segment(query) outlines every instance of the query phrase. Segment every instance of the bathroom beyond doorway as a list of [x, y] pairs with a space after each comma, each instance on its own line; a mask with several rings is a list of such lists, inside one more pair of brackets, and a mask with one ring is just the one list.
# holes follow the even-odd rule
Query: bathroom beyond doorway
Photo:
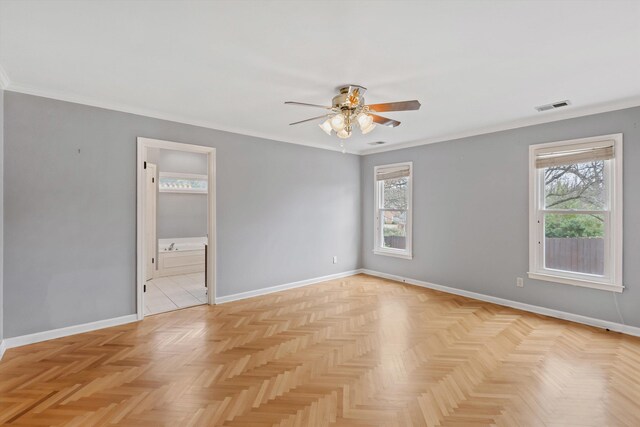
[[138, 138], [138, 153], [139, 157], [138, 174], [138, 318], [149, 315], [202, 304], [213, 303], [215, 294], [215, 230], [214, 159], [214, 148]]

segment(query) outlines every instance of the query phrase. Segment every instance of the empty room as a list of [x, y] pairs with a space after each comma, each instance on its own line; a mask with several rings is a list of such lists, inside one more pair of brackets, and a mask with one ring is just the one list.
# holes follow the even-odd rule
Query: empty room
[[509, 426], [640, 426], [640, 25], [640, 0], [461, 0], [457, 1], [355, 0], [200, 0], [0, 0], [0, 424], [15, 426]]

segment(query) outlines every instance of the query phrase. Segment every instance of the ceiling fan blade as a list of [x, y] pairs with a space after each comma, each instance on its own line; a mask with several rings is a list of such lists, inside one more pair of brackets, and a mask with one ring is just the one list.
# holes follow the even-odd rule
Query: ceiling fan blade
[[380, 125], [385, 126], [392, 127], [396, 127], [401, 124], [401, 122], [374, 114], [370, 114], [370, 115], [373, 119], [374, 122]]
[[376, 112], [402, 111], [417, 110], [421, 107], [420, 101], [415, 100], [410, 101], [394, 102], [388, 103], [374, 104], [368, 105], [369, 109]]
[[288, 101], [284, 104], [293, 105], [306, 106], [311, 107], [315, 107], [327, 109], [331, 109], [332, 107], [323, 106], [323, 105], [314, 104], [297, 102], [292, 101]]
[[330, 114], [327, 114], [323, 115], [315, 117], [300, 121], [288, 124], [290, 125], [294, 125], [307, 122], [316, 120], [330, 116]]

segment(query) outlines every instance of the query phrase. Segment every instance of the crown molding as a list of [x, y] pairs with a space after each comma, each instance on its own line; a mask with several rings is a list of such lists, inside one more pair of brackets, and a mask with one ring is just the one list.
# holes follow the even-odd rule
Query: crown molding
[[6, 90], [10, 85], [10, 80], [6, 72], [0, 63], [0, 89], [2, 90]]
[[[278, 142], [282, 142], [337, 152], [342, 152], [341, 147], [314, 143], [281, 139], [273, 135], [257, 132], [251, 132], [241, 129], [221, 125], [212, 121], [200, 120], [195, 120], [187, 117], [160, 111], [138, 107], [126, 104], [106, 102], [89, 97], [86, 97], [69, 92], [50, 90], [12, 82], [7, 86], [6, 90], [14, 92], [84, 105], [120, 112], [195, 126], [247, 136], [270, 140]], [[358, 151], [346, 150], [346, 154], [358, 154]]]
[[544, 116], [521, 119], [487, 127], [478, 128], [462, 132], [447, 134], [437, 137], [396, 144], [383, 147], [361, 150], [356, 153], [362, 156], [379, 153], [398, 150], [430, 144], [451, 141], [464, 138], [531, 126], [559, 121], [636, 107], [640, 106], [640, 96], [638, 96], [587, 107], [577, 108], [568, 107], [571, 109], [559, 112], [540, 113]]
[[[133, 106], [126, 104], [105, 102], [96, 99], [67, 92], [43, 89], [32, 86], [12, 82], [0, 64], [0, 89], [95, 107], [152, 118], [169, 121], [237, 134], [337, 152], [341, 152], [340, 148], [336, 146], [282, 139], [274, 135], [258, 132], [250, 132], [243, 129], [225, 126], [211, 121], [201, 120], [194, 120], [190, 118], [165, 112]], [[581, 108], [573, 106], [564, 111], [558, 112], [550, 111], [537, 116], [502, 123], [486, 127], [471, 129], [466, 131], [442, 135], [435, 137], [361, 150], [346, 149], [346, 153], [363, 156], [431, 144], [451, 141], [459, 139], [559, 121], [640, 106], [640, 95], [628, 98]]]

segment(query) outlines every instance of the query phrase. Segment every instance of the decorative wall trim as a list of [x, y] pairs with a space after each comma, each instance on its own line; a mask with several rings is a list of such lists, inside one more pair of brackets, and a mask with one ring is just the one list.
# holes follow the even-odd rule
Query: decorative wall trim
[[[342, 151], [336, 144], [321, 144], [279, 139], [275, 136], [259, 132], [252, 132], [237, 128], [219, 124], [211, 121], [194, 119], [176, 114], [120, 103], [114, 103], [72, 93], [73, 92], [44, 89], [8, 81], [6, 89], [10, 91], [89, 106], [163, 120], [169, 121], [242, 135], [271, 140], [279, 142], [284, 142], [333, 151]], [[347, 153], [354, 154], [358, 153], [347, 149]]]
[[[108, 102], [64, 91], [49, 90], [11, 82], [0, 65], [0, 88], [15, 92], [58, 100], [164, 120], [249, 136], [333, 151], [342, 151], [336, 144], [320, 144], [281, 139], [275, 136], [258, 132], [249, 132], [243, 129], [233, 128], [208, 121], [196, 120], [178, 115], [125, 104]], [[640, 106], [640, 97], [631, 97], [625, 99], [608, 102], [582, 108], [574, 106], [562, 111], [550, 111], [526, 118], [502, 123], [494, 126], [476, 128], [467, 131], [447, 134], [436, 137], [362, 150], [346, 150], [348, 154], [365, 155], [396, 150], [447, 141], [546, 123], [635, 107]]]
[[[640, 328], [552, 309], [509, 300], [431, 283], [419, 280], [367, 269], [358, 269], [291, 283], [215, 298], [216, 303], [220, 304], [306, 286], [322, 282], [351, 276], [362, 273], [368, 275], [444, 292], [538, 314], [618, 332], [640, 337]], [[0, 341], [0, 360], [7, 349], [68, 336], [136, 322], [138, 319], [136, 313], [116, 318], [108, 319], [10, 338]]]
[[270, 287], [256, 290], [239, 293], [215, 298], [216, 304], [220, 304], [244, 299], [268, 294], [301, 287], [318, 283], [335, 279], [347, 277], [362, 273], [361, 269], [353, 270], [314, 278]]
[[500, 305], [534, 313], [547, 316], [609, 330], [640, 337], [640, 327], [636, 327], [589, 317], [571, 313], [528, 304], [482, 294], [440, 285], [405, 277], [380, 272], [367, 269], [361, 269], [362, 273], [373, 276], [401, 282], [408, 284], [466, 297]]
[[640, 97], [633, 97], [625, 99], [609, 102], [586, 107], [570, 107], [566, 110], [555, 112], [536, 113], [540, 115], [538, 115], [523, 119], [506, 122], [497, 125], [474, 129], [463, 132], [447, 134], [437, 137], [373, 148], [358, 151], [356, 154], [365, 155], [380, 153], [436, 143], [449, 141], [521, 128], [575, 118], [631, 108], [640, 106]]
[[46, 331], [4, 339], [1, 346], [8, 349], [35, 343], [63, 337], [121, 325], [138, 321], [136, 313], [124, 316], [87, 323]]
[[[116, 318], [108, 319], [41, 332], [9, 338], [0, 341], [0, 360], [6, 349], [13, 348], [49, 340], [106, 328], [139, 321], [136, 314], [132, 314]], [[326, 281], [350, 276], [361, 273], [361, 269], [349, 271], [281, 285], [216, 298], [216, 303], [224, 303], [257, 296], [269, 294], [275, 292], [296, 288]]]

